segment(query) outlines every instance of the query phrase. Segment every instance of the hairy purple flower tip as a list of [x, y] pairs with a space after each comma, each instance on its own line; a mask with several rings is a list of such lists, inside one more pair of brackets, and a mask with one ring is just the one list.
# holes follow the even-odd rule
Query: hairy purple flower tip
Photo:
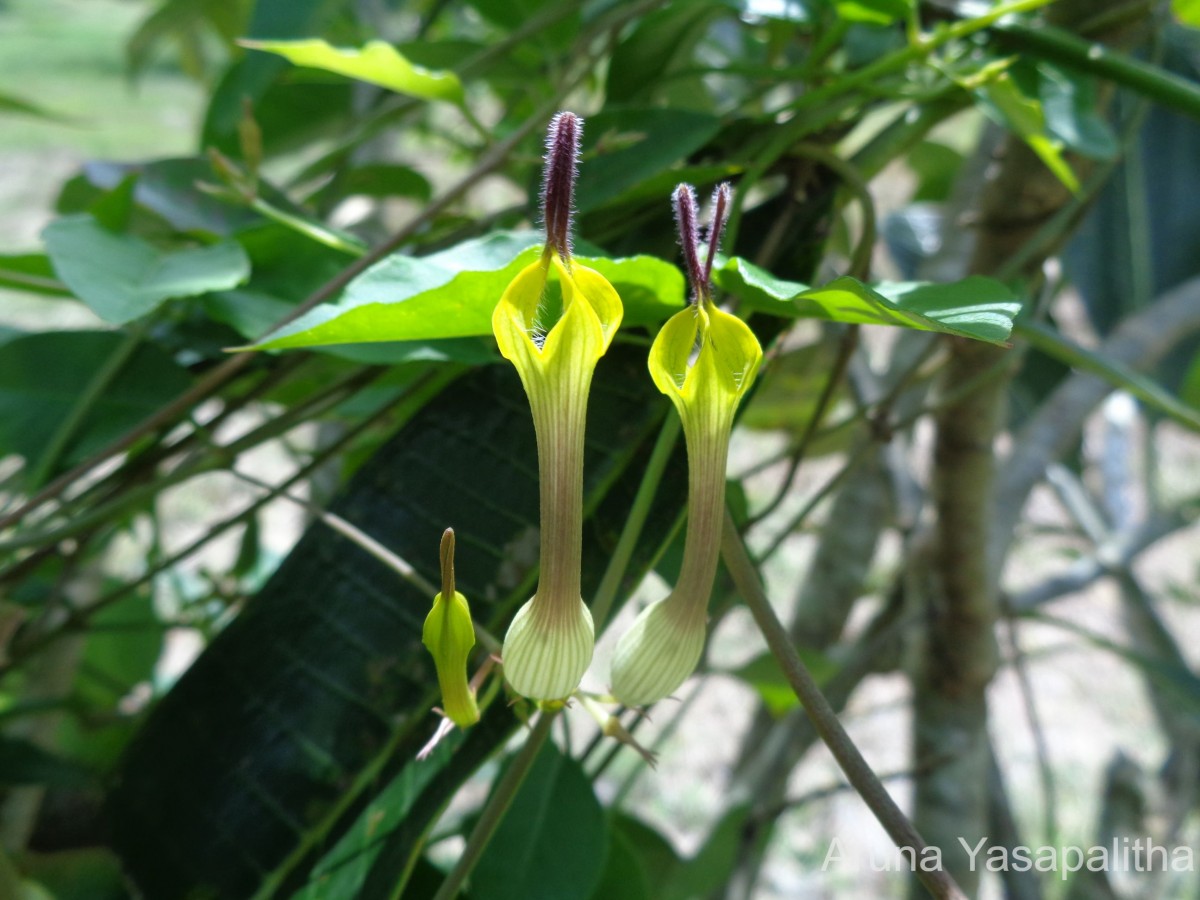
[[675, 214], [687, 275], [692, 291], [692, 302], [697, 303], [708, 295], [707, 282], [697, 254], [698, 232], [695, 191], [690, 184], [679, 184], [673, 195]]
[[564, 111], [555, 115], [548, 128], [541, 200], [548, 247], [565, 260], [570, 259], [573, 198], [583, 121], [573, 113]]
[[713, 211], [711, 223], [709, 229], [708, 250], [704, 270], [704, 281], [706, 288], [710, 284], [713, 264], [727, 220], [729, 203], [731, 199], [731, 189], [728, 183], [722, 183], [714, 191], [712, 202]]

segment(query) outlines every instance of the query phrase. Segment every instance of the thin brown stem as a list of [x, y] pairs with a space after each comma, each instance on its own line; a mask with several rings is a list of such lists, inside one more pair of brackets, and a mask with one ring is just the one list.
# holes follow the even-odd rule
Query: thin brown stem
[[[927, 845], [891, 797], [843, 728], [836, 714], [802, 661], [766, 596], [753, 563], [732, 519], [727, 511], [722, 538], [722, 554], [730, 574], [788, 682], [803, 705], [814, 727], [855, 789], [898, 847], [912, 854], [914, 860], [928, 862]], [[915, 873], [933, 897], [966, 900], [966, 896], [945, 870], [925, 871], [923, 865], [914, 865]]]

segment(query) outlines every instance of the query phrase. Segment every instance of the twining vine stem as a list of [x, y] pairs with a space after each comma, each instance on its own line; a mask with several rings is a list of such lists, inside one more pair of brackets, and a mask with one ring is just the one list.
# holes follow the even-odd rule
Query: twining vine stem
[[[764, 636], [771, 652], [821, 738], [845, 773], [849, 781], [899, 848], [911, 850], [916, 861], [929, 858], [923, 854], [928, 846], [893, 800], [843, 728], [835, 712], [798, 655], [785, 628], [776, 615], [760, 583], [758, 573], [731, 517], [727, 510], [722, 535], [722, 557], [738, 590]], [[945, 870], [925, 871], [921, 865], [913, 865], [914, 873], [934, 897], [940, 900], [966, 900], [966, 896]]]

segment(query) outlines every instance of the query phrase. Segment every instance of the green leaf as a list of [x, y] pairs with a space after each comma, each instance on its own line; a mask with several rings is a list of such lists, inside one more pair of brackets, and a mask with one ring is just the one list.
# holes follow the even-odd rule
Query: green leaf
[[653, 900], [648, 872], [641, 856], [630, 838], [615, 828], [610, 828], [608, 848], [604, 869], [600, 880], [589, 900]]
[[1022, 307], [1015, 295], [1001, 282], [975, 275], [949, 284], [917, 283], [881, 283], [872, 288], [850, 277], [841, 277], [820, 288], [809, 288], [799, 283], [782, 280], [736, 256], [714, 272], [714, 281], [724, 290], [739, 295], [750, 308], [789, 318], [808, 317], [853, 324], [881, 324], [938, 332], [1004, 345], [1011, 333], [1013, 320]]
[[1200, 28], [1200, 0], [1172, 0], [1171, 6], [1174, 14], [1181, 23], [1192, 28]]
[[[750, 808], [748, 804], [738, 804], [727, 810], [724, 815], [714, 826], [704, 843], [693, 857], [683, 860], [673, 872], [665, 889], [659, 896], [666, 900], [701, 900], [710, 896], [714, 886], [726, 884], [732, 874], [743, 848]], [[769, 829], [758, 829], [759, 841], [764, 840]]]
[[1044, 112], [1046, 130], [1049, 135], [1071, 149], [1092, 159], [1107, 160], [1114, 158], [1120, 150], [1118, 139], [1108, 121], [1099, 114], [1094, 78], [1075, 69], [1043, 61], [1036, 65], [1037, 91]]
[[411, 63], [386, 41], [372, 40], [359, 49], [332, 47], [325, 39], [286, 41], [244, 40], [239, 42], [242, 46], [280, 55], [296, 65], [324, 70], [380, 86], [396, 92], [424, 99], [445, 101], [461, 106], [464, 102], [463, 87], [457, 76], [450, 72], [429, 70]]
[[94, 778], [85, 768], [55, 755], [25, 739], [0, 735], [0, 786], [9, 787], [24, 785], [45, 785], [76, 788], [92, 786]]
[[[769, 653], [764, 653], [728, 674], [744, 682], [759, 694], [771, 715], [779, 717], [798, 706], [799, 702], [792, 688], [783, 674], [776, 659]], [[836, 665], [826, 654], [801, 648], [797, 651], [819, 685], [823, 684], [838, 670]]]
[[638, 855], [648, 879], [651, 898], [665, 897], [667, 887], [681, 863], [680, 858], [671, 844], [661, 833], [641, 820], [626, 814], [618, 813], [612, 816], [611, 830], [625, 839]]
[[[338, 303], [322, 305], [255, 345], [253, 349], [274, 349], [388, 341], [421, 341], [491, 335], [491, 315], [503, 291], [518, 272], [538, 258], [540, 235], [532, 232], [499, 232], [423, 258], [396, 254], [374, 265], [351, 283]], [[625, 324], [648, 324], [665, 317], [683, 305], [683, 278], [675, 267], [657, 258], [643, 256], [615, 260], [577, 256], [577, 262], [596, 269], [615, 286], [625, 306]]]
[[587, 212], [608, 203], [637, 188], [646, 179], [657, 176], [708, 143], [720, 129], [720, 118], [705, 113], [669, 108], [619, 108], [605, 110], [588, 118], [585, 133], [584, 158], [581, 168], [582, 176], [577, 189], [577, 204], [580, 211]]
[[161, 251], [137, 237], [110, 232], [89, 215], [76, 215], [58, 219], [46, 227], [43, 234], [49, 256], [60, 279], [103, 320], [116, 324], [123, 324], [150, 313], [166, 300], [232, 288], [248, 279], [250, 268], [246, 254], [238, 244], [229, 242], [171, 252]]
[[[40, 459], [63, 421], [68, 418], [98, 372], [125, 341], [121, 334], [113, 332], [74, 331], [39, 333], [18, 337], [0, 346], [0, 454], [16, 453], [32, 463]], [[79, 422], [75, 438], [65, 449], [61, 465], [69, 465], [79, 461], [117, 437], [187, 389], [191, 382], [189, 374], [154, 345], [143, 344], [135, 351]]]
[[151, 681], [163, 646], [164, 628], [154, 611], [153, 600], [149, 591], [135, 592], [100, 611], [89, 620], [93, 627], [88, 634], [75, 685], [78, 698], [102, 710], [109, 711], [139, 683]]
[[910, 15], [913, 9], [913, 0], [836, 0], [835, 6], [838, 17], [846, 21], [882, 25], [889, 25]]
[[545, 743], [530, 772], [475, 868], [470, 885], [471, 900], [588, 900], [602, 875], [607, 838], [604, 817], [589, 780], [575, 760], [562, 754], [552, 742]]
[[627, 103], [652, 91], [672, 73], [688, 65], [696, 46], [704, 36], [713, 20], [732, 12], [725, 4], [706, 0], [693, 0], [687, 3], [674, 3], [652, 11], [640, 19], [630, 33], [617, 43], [608, 66], [605, 95], [609, 104]]
[[1080, 185], [1077, 177], [1062, 155], [1061, 142], [1053, 139], [1047, 133], [1045, 116], [1041, 102], [1022, 93], [1009, 73], [1005, 72], [989, 80], [982, 88], [976, 88], [973, 93], [979, 106], [989, 117], [1021, 138], [1066, 187], [1073, 192], [1078, 192]]
[[[308, 884], [316, 866], [329, 875], [336, 860], [355, 866], [348, 851], [377, 852], [363, 837], [381, 842], [358, 900], [389, 898], [421, 852], [427, 829], [472, 769], [501, 746], [518, 723], [501, 698], [449, 753], [418, 762], [413, 757], [437, 727], [435, 667], [419, 641], [430, 598], [353, 543], [316, 522], [245, 610], [223, 630], [150, 715], [126, 754], [108, 802], [114, 845], [145, 896], [288, 897]], [[426, 578], [437, 582], [439, 531], [452, 522], [458, 537], [456, 578], [480, 623], [497, 635], [535, 584], [538, 505], [536, 440], [518, 377], [511, 366], [488, 366], [467, 374], [422, 408], [362, 466], [330, 508], [409, 562]], [[585, 464], [584, 594], [591, 597], [624, 522], [667, 406], [645, 375], [645, 349], [614, 346], [598, 366], [589, 401], [589, 436]], [[369, 827], [373, 799], [398, 776], [419, 793], [396, 828]], [[687, 479], [667, 473], [646, 533], [665, 533], [681, 511]], [[651, 540], [638, 547], [629, 578], [640, 579], [656, 549]], [[339, 840], [353, 829], [358, 836], [343, 847]], [[421, 768], [438, 770], [428, 782]]]
[[1100, 354], [1075, 344], [1044, 324], [1020, 320], [1016, 324], [1015, 333], [1040, 351], [1077, 369], [1097, 375], [1116, 387], [1126, 391], [1188, 428], [1200, 431], [1200, 408], [1187, 405], [1152, 379]]

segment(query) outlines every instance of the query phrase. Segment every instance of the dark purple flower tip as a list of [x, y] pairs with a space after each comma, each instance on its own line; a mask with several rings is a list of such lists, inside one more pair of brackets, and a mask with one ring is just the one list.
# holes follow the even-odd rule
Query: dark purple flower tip
[[728, 217], [728, 210], [731, 199], [731, 189], [729, 183], [721, 183], [714, 191], [712, 202], [712, 221], [709, 228], [708, 249], [703, 275], [706, 288], [710, 284], [713, 264]]
[[673, 196], [673, 203], [688, 280], [692, 290], [692, 302], [697, 303], [708, 296], [707, 285], [697, 252], [698, 246], [698, 230], [695, 192], [690, 184], [679, 184], [675, 190]]
[[565, 111], [557, 113], [551, 121], [547, 132], [545, 161], [541, 199], [547, 246], [565, 260], [570, 258], [573, 198], [583, 121], [573, 113]]

